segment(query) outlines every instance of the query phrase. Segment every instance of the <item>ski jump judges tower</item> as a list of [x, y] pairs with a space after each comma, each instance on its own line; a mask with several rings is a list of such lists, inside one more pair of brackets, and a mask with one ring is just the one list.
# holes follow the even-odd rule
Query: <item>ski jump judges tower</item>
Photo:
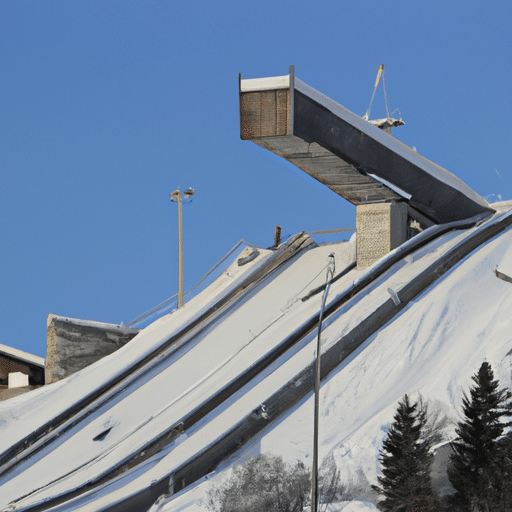
[[494, 211], [484, 199], [454, 175], [422, 156], [370, 122], [348, 110], [295, 77], [293, 65], [288, 75], [267, 78], [243, 79], [239, 75], [240, 117], [241, 140], [250, 140], [286, 159], [356, 206], [357, 264], [359, 268], [365, 268], [428, 226], [469, 218], [482, 213]]

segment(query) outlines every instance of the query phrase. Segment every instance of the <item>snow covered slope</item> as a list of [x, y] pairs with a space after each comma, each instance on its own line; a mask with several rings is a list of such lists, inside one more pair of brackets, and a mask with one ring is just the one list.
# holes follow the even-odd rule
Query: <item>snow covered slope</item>
[[[512, 332], [511, 328], [512, 284], [497, 279], [494, 273], [495, 268], [504, 270], [512, 268], [512, 231], [508, 229], [467, 257], [404, 309], [399, 316], [370, 338], [324, 381], [322, 388], [320, 430], [320, 459], [336, 461], [349, 495], [356, 501], [343, 503], [337, 509], [345, 512], [375, 510], [374, 506], [362, 502], [372, 498], [369, 485], [375, 483], [379, 473], [378, 451], [395, 412], [398, 400], [406, 393], [421, 394], [432, 411], [443, 413], [449, 418], [446, 438], [453, 436], [454, 423], [459, 419], [455, 413], [460, 410], [462, 392], [470, 386], [472, 377], [484, 359], [491, 363], [502, 385], [512, 386]], [[175, 511], [206, 512], [207, 495], [209, 487], [219, 485], [229, 476], [229, 467], [259, 453], [274, 453], [290, 461], [301, 459], [308, 464], [312, 450], [313, 398], [311, 393], [276, 425], [259, 435], [210, 475], [193, 488], [162, 501], [153, 511]], [[329, 339], [329, 326], [324, 336]]]
[[[148, 510], [160, 495], [168, 492], [170, 480], [180, 493], [160, 500], [153, 510], [206, 510], [203, 498], [211, 482], [223, 481], [230, 465], [257, 453], [272, 452], [290, 460], [302, 459], [308, 464], [312, 441], [312, 396], [310, 383], [316, 336], [315, 326], [322, 293], [309, 294], [324, 283], [329, 253], [335, 253], [338, 278], [331, 284], [322, 338], [325, 363], [321, 408], [321, 457], [335, 460], [352, 495], [368, 500], [373, 497], [366, 492], [378, 475], [377, 453], [398, 401], [405, 392], [420, 392], [435, 408], [449, 415], [459, 405], [462, 389], [485, 357], [492, 363], [504, 384], [509, 384], [511, 339], [509, 314], [512, 303], [512, 285], [494, 276], [497, 267], [506, 272], [512, 259], [511, 205], [503, 205], [492, 219], [451, 229], [432, 227], [363, 272], [353, 268], [355, 241], [317, 247], [300, 234], [277, 252], [261, 251], [256, 259], [240, 267], [236, 262], [213, 284], [184, 307], [156, 321], [117, 352], [69, 378], [0, 405], [0, 451], [6, 455], [0, 470], [0, 510]], [[475, 239], [478, 247], [460, 261], [457, 255]], [[499, 225], [499, 232], [487, 240], [484, 235]], [[86, 395], [91, 399], [81, 407], [72, 407]], [[16, 443], [20, 446], [16, 455], [8, 451]], [[211, 478], [202, 477], [217, 466]], [[231, 458], [218, 464], [229, 453]]]

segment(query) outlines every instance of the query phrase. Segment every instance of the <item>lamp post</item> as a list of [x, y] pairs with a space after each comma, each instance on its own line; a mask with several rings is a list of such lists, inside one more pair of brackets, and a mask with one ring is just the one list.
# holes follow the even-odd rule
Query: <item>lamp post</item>
[[311, 495], [311, 512], [317, 512], [318, 498], [318, 458], [319, 444], [318, 440], [319, 420], [319, 401], [321, 373], [321, 334], [324, 309], [331, 282], [334, 276], [335, 270], [335, 256], [332, 252], [329, 256], [329, 261], [326, 274], [326, 283], [323, 295], [319, 318], [317, 341], [315, 372], [314, 423], [313, 459], [312, 464]]
[[183, 305], [183, 254], [182, 231], [182, 205], [183, 199], [192, 201], [191, 198], [194, 194], [194, 190], [190, 186], [183, 194], [183, 198], [182, 197], [182, 193], [179, 188], [170, 194], [170, 201], [178, 203], [178, 221], [179, 253], [179, 273], [178, 296], [177, 308], [181, 308]]

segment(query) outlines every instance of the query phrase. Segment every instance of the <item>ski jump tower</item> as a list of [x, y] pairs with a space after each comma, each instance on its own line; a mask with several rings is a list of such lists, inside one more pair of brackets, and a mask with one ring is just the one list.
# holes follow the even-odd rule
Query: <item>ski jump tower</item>
[[454, 175], [422, 156], [370, 122], [348, 110], [295, 77], [293, 65], [288, 75], [264, 78], [244, 79], [239, 75], [240, 119], [241, 140], [250, 140], [286, 159], [356, 206], [357, 262], [359, 268], [365, 268], [428, 226], [467, 218], [493, 210], [483, 198]]

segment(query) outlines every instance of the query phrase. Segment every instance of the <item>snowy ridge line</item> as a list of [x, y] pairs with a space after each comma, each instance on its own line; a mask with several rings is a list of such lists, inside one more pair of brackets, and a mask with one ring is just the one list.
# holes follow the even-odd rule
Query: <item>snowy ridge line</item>
[[100, 407], [122, 391], [127, 384], [151, 369], [151, 364], [157, 364], [161, 362], [162, 354], [168, 356], [167, 351], [173, 352], [179, 348], [176, 344], [188, 334], [188, 341], [199, 332], [207, 328], [210, 323], [215, 321], [226, 313], [232, 303], [239, 300], [248, 293], [263, 280], [270, 276], [280, 267], [303, 250], [316, 243], [303, 232], [289, 239], [268, 257], [268, 261], [250, 272], [235, 289], [229, 290], [219, 299], [215, 305], [203, 313], [187, 322], [177, 333], [169, 338], [156, 349], [119, 374], [105, 384], [100, 386], [67, 409], [63, 410], [49, 421], [14, 443], [0, 455], [0, 474], [2, 478], [22, 461], [44, 447], [81, 421], [89, 414]]
[[15, 348], [0, 344], [0, 352], [10, 357], [14, 357], [25, 362], [32, 364], [37, 365], [44, 368], [45, 363], [45, 359], [43, 358]]
[[[508, 215], [484, 225], [434, 263], [403, 287], [399, 294], [401, 301], [397, 306], [390, 298], [348, 334], [342, 338], [326, 351], [322, 363], [322, 379], [335, 368], [354, 350], [370, 336], [382, 327], [405, 307], [407, 302], [421, 293], [434, 281], [459, 262], [472, 251], [508, 227], [512, 222], [512, 216]], [[268, 419], [251, 411], [228, 432], [216, 442], [206, 446], [195, 455], [173, 471], [154, 482], [154, 488], [137, 491], [131, 496], [101, 510], [139, 510], [138, 506], [143, 502], [145, 506], [160, 495], [161, 491], [166, 488], [169, 474], [173, 474], [173, 479], [176, 484], [174, 491], [182, 489], [208, 472], [222, 460], [236, 450], [268, 424]], [[285, 412], [311, 390], [313, 380], [312, 371], [313, 366], [309, 365], [277, 392], [264, 402], [267, 414], [274, 420]], [[31, 511], [47, 509], [25, 508]], [[112, 481], [102, 488], [106, 490]], [[101, 489], [95, 489], [101, 493]]]

